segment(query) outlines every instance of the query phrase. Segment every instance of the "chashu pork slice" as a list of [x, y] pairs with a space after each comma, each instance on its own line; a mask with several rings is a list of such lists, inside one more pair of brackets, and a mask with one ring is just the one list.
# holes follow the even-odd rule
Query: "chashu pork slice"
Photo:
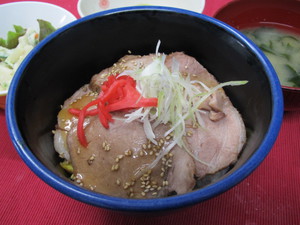
[[[176, 145], [152, 170], [145, 169], [155, 158], [157, 153], [168, 146], [171, 136], [164, 137], [164, 132], [168, 129], [168, 125], [159, 125], [155, 131], [158, 146], [147, 140], [144, 132], [142, 123], [136, 121], [126, 124], [122, 113], [114, 113], [115, 120], [108, 129], [103, 128], [98, 119], [94, 117], [86, 118], [85, 131], [89, 144], [87, 148], [83, 148], [78, 141], [76, 130], [77, 120], [65, 111], [69, 108], [83, 106], [85, 102], [91, 101], [92, 96], [98, 93], [107, 76], [120, 73], [124, 71], [140, 69], [152, 62], [154, 54], [141, 57], [132, 55], [125, 56], [112, 66], [93, 76], [90, 84], [86, 85], [74, 94], [70, 99], [66, 100], [58, 117], [58, 126], [55, 141], [57, 146], [64, 146], [62, 149], [68, 152], [70, 160], [74, 168], [75, 181], [80, 185], [95, 191], [114, 196], [141, 198], [150, 198], [166, 196], [174, 192], [181, 194], [191, 191], [195, 186], [195, 178], [201, 178], [208, 174], [212, 174], [235, 162], [246, 138], [244, 125], [241, 117], [222, 89], [217, 91], [206, 101], [201, 106], [203, 127], [195, 127], [191, 124], [187, 123], [188, 134], [186, 140], [188, 152]], [[198, 62], [192, 57], [180, 52], [167, 55], [166, 64], [170, 69], [175, 58], [180, 64], [180, 72], [185, 76], [189, 75], [192, 80], [199, 80], [211, 88], [219, 84], [214, 77]], [[227, 136], [234, 131], [234, 137]]]
[[[202, 107], [202, 116], [203, 122], [202, 127], [194, 128], [190, 125], [188, 129], [189, 136], [186, 139], [190, 150], [197, 160], [195, 160], [196, 168], [195, 176], [198, 178], [202, 178], [208, 174], [213, 174], [223, 169], [236, 162], [237, 159], [246, 141], [246, 131], [244, 123], [241, 116], [237, 110], [232, 104], [230, 100], [226, 95], [222, 88], [213, 93]], [[213, 87], [219, 84], [217, 81], [196, 59], [181, 52], [169, 54], [166, 61], [167, 66], [171, 67], [173, 59], [176, 59], [180, 64], [180, 72], [184, 75], [190, 74], [192, 80], [198, 80], [203, 82], [209, 87]]]
[[[172, 160], [178, 157], [182, 160], [192, 162], [190, 156], [185, 152], [177, 147], [170, 153], [165, 156], [154, 168], [150, 169], [146, 168], [157, 158], [156, 154], [169, 144], [170, 138], [163, 136], [168, 127], [164, 126], [159, 126], [154, 130], [158, 144], [156, 145], [147, 140], [142, 123], [137, 121], [129, 123], [124, 122], [123, 114], [114, 114], [115, 121], [111, 123], [109, 129], [104, 128], [97, 118], [91, 118], [85, 129], [85, 133], [89, 144], [87, 148], [81, 147], [76, 134], [76, 126], [71, 130], [67, 138], [69, 148], [75, 175], [79, 183], [85, 187], [98, 192], [118, 197], [133, 198], [151, 198], [167, 196], [170, 192], [183, 190], [184, 193], [193, 189], [195, 185], [195, 180], [193, 177], [187, 178], [186, 175], [178, 177], [179, 187], [175, 187], [170, 189], [167, 178], [169, 170], [173, 164]], [[194, 164], [192, 164], [192, 171], [188, 174], [194, 174], [195, 170]], [[183, 171], [187, 170], [184, 167]]]

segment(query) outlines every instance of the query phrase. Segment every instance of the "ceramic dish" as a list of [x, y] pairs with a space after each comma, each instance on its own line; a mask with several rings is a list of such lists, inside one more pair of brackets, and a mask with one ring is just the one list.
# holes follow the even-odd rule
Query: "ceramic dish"
[[[287, 1], [273, 0], [255, 0], [249, 1], [235, 1], [225, 6], [218, 11], [214, 16], [216, 18], [230, 25], [239, 30], [256, 27], [267, 27], [276, 28], [290, 32], [300, 35], [300, 1], [295, 1], [291, 0]], [[283, 92], [284, 96], [284, 109], [287, 111], [300, 110], [300, 87], [290, 87], [282, 85]], [[300, 74], [300, 71], [297, 71], [298, 75]]]
[[152, 5], [159, 6], [166, 6], [180, 8], [193, 11], [200, 13], [203, 11], [205, 4], [205, 0], [196, 0], [198, 1], [190, 0], [184, 0], [186, 1], [178, 0], [162, 0], [164, 1], [158, 0], [115, 0], [79, 0], [78, 3], [77, 7], [79, 15], [82, 17], [98, 12], [110, 9], [132, 6]]
[[[6, 39], [7, 32], [13, 30], [13, 25], [19, 25], [25, 28], [32, 28], [38, 31], [39, 29], [37, 19], [42, 19], [51, 22], [54, 27], [59, 28], [75, 20], [76, 18], [75, 16], [65, 9], [55, 5], [41, 2], [26, 1], [24, 2], [17, 2], [4, 4], [0, 5], [0, 37]], [[0, 91], [0, 108], [4, 108], [7, 91]]]

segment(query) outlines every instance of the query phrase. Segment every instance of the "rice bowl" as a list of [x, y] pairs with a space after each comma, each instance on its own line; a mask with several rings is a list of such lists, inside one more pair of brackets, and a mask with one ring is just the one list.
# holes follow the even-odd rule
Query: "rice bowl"
[[[263, 160], [267, 155], [275, 141], [280, 128], [283, 112], [283, 105], [281, 88], [277, 77], [272, 67], [261, 51], [240, 33], [227, 25], [215, 19], [189, 11], [163, 7], [133, 7], [107, 11], [82, 18], [53, 33], [27, 57], [13, 80], [8, 99], [7, 120], [10, 135], [18, 152], [26, 164], [43, 180], [57, 190], [73, 198], [92, 205], [118, 211], [143, 212], [167, 210], [185, 207], [202, 202], [218, 195], [230, 189], [248, 176]], [[185, 194], [161, 198], [140, 200], [120, 198], [94, 192], [76, 185], [69, 181], [64, 172], [58, 167], [59, 161], [54, 149], [52, 130], [56, 122], [56, 116], [63, 101], [85, 83], [89, 81], [92, 75], [111, 65], [130, 50], [136, 54], [146, 54], [153, 51], [153, 44], [159, 39], [163, 41], [162, 51], [169, 53], [175, 51], [183, 51], [196, 58], [217, 77], [220, 82], [228, 80], [248, 80], [249, 84], [243, 87], [226, 88], [225, 91], [231, 99], [234, 106], [241, 112], [248, 131], [248, 140], [244, 149], [237, 162], [227, 173], [222, 175], [201, 188]], [[60, 48], [65, 62], [60, 63], [50, 58]], [[128, 34], [120, 40], [120, 32]], [[94, 35], [82, 35], [88, 32]], [[72, 48], [76, 42], [77, 48]], [[88, 48], [84, 43], [90, 43]], [[75, 53], [79, 51], [80, 55]], [[30, 88], [28, 92], [28, 83]]]

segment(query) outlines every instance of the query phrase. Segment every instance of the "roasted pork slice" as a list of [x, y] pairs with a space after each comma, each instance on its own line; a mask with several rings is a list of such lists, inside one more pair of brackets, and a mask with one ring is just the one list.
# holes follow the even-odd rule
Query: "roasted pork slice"
[[[77, 183], [85, 187], [98, 192], [120, 197], [143, 198], [152, 198], [165, 196], [172, 191], [178, 191], [183, 193], [192, 190], [195, 184], [195, 180], [192, 176], [194, 173], [194, 166], [192, 161], [186, 153], [180, 149], [172, 151], [163, 157], [154, 168], [150, 169], [148, 167], [155, 159], [159, 151], [167, 145], [171, 137], [164, 137], [163, 135], [166, 130], [167, 126], [159, 126], [155, 131], [158, 143], [157, 145], [148, 141], [144, 133], [143, 127], [141, 122], [135, 121], [128, 123], [124, 122], [122, 114], [115, 117], [115, 120], [108, 129], [104, 128], [97, 118], [92, 118], [89, 122], [85, 129], [86, 136], [89, 144], [87, 148], [82, 147], [78, 141], [76, 133], [76, 125], [69, 133], [67, 140]], [[186, 176], [186, 172], [189, 168], [182, 169], [181, 166], [184, 166], [185, 161], [189, 161], [191, 169], [189, 177]], [[181, 165], [174, 166], [174, 160], [183, 160]], [[168, 173], [170, 168], [175, 169], [174, 175]], [[168, 184], [174, 181], [178, 186], [169, 186]], [[178, 176], [177, 172], [183, 173], [184, 176]]]
[[[54, 138], [56, 151], [73, 166], [73, 177], [77, 184], [94, 191], [109, 195], [127, 198], [151, 198], [164, 197], [174, 193], [183, 194], [193, 190], [197, 179], [201, 179], [207, 175], [213, 174], [234, 163], [242, 149], [246, 139], [245, 127], [241, 116], [231, 103], [223, 89], [219, 89], [210, 95], [199, 107], [202, 124], [195, 124], [195, 121], [186, 120], [186, 132], [183, 137], [184, 145], [176, 145], [161, 158], [162, 154], [174, 140], [173, 133], [166, 134], [172, 124], [168, 123], [158, 125], [154, 128], [155, 144], [147, 138], [142, 121], [136, 120], [129, 123], [125, 121], [125, 115], [131, 112], [111, 112], [114, 121], [109, 124], [109, 128], [104, 128], [97, 116], [88, 116], [84, 121], [84, 130], [88, 145], [84, 148], [78, 138], [78, 117], [71, 114], [67, 111], [72, 108], [82, 109], [88, 103], [98, 97], [102, 85], [110, 75], [115, 75], [129, 71], [142, 70], [154, 60], [155, 54], [145, 56], [127, 55], [122, 58], [110, 68], [105, 69], [92, 77], [90, 84], [85, 85], [65, 101], [58, 116], [58, 122]], [[199, 90], [205, 91], [218, 85], [217, 81], [196, 59], [181, 52], [176, 52], [166, 56], [165, 64], [171, 71], [175, 63], [179, 63], [179, 71], [182, 76], [190, 78]], [[153, 165], [154, 160], [158, 162]]]
[[195, 187], [196, 183], [195, 176], [196, 170], [196, 166], [194, 161], [192, 157], [183, 149], [177, 146], [176, 146], [172, 149], [171, 154], [173, 155], [171, 167], [169, 168], [167, 178], [168, 183], [168, 187], [167, 190], [169, 194], [175, 193], [178, 194], [183, 194], [192, 191]]
[[96, 94], [89, 87], [89, 85], [85, 85], [82, 87], [74, 93], [71, 97], [67, 99], [61, 107], [61, 110], [58, 115], [58, 121], [54, 135], [54, 146], [60, 157], [66, 159], [67, 161], [71, 161], [69, 152], [69, 148], [66, 141], [66, 137], [71, 128], [71, 126], [75, 123], [77, 123], [77, 119], [68, 112], [68, 109], [74, 107], [83, 107], [83, 105], [87, 103], [93, 99]]
[[196, 159], [200, 159], [201, 163], [196, 161], [196, 172], [195, 174], [197, 178], [202, 178], [208, 174], [213, 174], [222, 169], [223, 169], [236, 162], [246, 140], [245, 126], [238, 112], [232, 105], [226, 97], [222, 111], [224, 113], [224, 117], [216, 121], [210, 119], [210, 113], [206, 111], [203, 112], [203, 116], [204, 126], [196, 129], [192, 128], [187, 129], [190, 135], [187, 140], [190, 150]]
[[[223, 89], [219, 89], [209, 97], [209, 99], [201, 106], [202, 114], [201, 119], [202, 117], [204, 123], [202, 127], [195, 129], [191, 128], [187, 129], [190, 135], [187, 140], [190, 150], [199, 161], [195, 160], [196, 164], [196, 177], [201, 178], [208, 174], [213, 174], [222, 169], [232, 164], [236, 161], [241, 150], [246, 141], [246, 131], [244, 123], [241, 116], [237, 110], [232, 104], [230, 100], [226, 95]], [[191, 79], [201, 81], [210, 88], [218, 85], [218, 83], [214, 76], [209, 73], [196, 59], [181, 52], [169, 54], [166, 60], [166, 65], [171, 68], [174, 59], [181, 63], [179, 70], [182, 74], [191, 76]]]

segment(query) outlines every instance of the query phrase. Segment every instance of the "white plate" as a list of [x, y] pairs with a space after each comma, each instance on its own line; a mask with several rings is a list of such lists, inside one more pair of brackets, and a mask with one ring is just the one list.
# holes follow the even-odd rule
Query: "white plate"
[[[4, 4], [0, 5], [0, 37], [6, 39], [8, 30], [14, 30], [13, 25], [19, 25], [25, 28], [34, 28], [38, 33], [39, 29], [37, 19], [42, 19], [50, 22], [55, 28], [59, 28], [77, 19], [75, 16], [65, 9], [55, 5], [47, 3], [40, 2], [26, 1], [23, 2], [17, 2]], [[6, 95], [7, 91], [0, 91], [0, 96]], [[1, 105], [1, 100], [0, 103], [0, 108], [2, 108]]]
[[80, 16], [83, 17], [91, 14], [109, 9], [131, 6], [151, 5], [160, 6], [166, 6], [184, 9], [194, 11], [200, 13], [202, 13], [203, 10], [205, 5], [205, 0], [79, 0], [77, 5], [77, 9]]

